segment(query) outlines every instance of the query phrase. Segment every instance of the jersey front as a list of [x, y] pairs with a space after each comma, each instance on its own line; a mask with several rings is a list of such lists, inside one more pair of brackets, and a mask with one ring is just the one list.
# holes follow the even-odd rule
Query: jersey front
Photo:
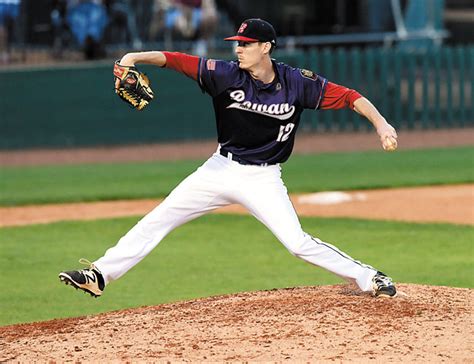
[[276, 77], [270, 84], [265, 84], [252, 78], [248, 72], [240, 69], [237, 62], [231, 62], [201, 58], [199, 62], [197, 80], [201, 88], [212, 97], [217, 126], [218, 140], [222, 152], [229, 153], [250, 164], [272, 164], [285, 162], [289, 157], [293, 149], [295, 134], [298, 127], [302, 111], [306, 108], [317, 109], [321, 100], [327, 80], [310, 71], [291, 67], [285, 64], [272, 61]]

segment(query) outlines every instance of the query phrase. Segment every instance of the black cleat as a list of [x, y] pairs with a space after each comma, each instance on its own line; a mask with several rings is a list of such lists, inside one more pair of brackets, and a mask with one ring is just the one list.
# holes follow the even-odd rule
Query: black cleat
[[384, 297], [391, 298], [395, 297], [397, 293], [394, 285], [391, 278], [387, 276], [383, 273], [378, 270], [372, 280], [372, 284], [373, 292], [374, 296], [379, 297]]
[[81, 270], [60, 272], [59, 279], [67, 285], [71, 285], [77, 289], [80, 289], [94, 297], [98, 297], [102, 295], [105, 285], [104, 279], [100, 271], [91, 263], [84, 259], [80, 259], [80, 263], [89, 265], [89, 267]]

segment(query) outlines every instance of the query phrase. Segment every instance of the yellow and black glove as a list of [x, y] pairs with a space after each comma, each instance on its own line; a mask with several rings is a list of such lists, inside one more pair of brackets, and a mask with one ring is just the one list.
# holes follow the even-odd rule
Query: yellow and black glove
[[124, 101], [136, 109], [141, 110], [146, 106], [147, 106], [154, 96], [148, 77], [142, 73], [134, 66], [124, 66], [120, 65], [119, 61], [116, 61], [114, 65], [115, 89], [116, 94]]

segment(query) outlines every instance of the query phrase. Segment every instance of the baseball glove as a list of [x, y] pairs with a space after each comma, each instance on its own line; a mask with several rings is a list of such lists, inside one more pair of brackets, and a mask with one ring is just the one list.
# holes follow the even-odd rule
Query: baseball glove
[[139, 71], [135, 66], [124, 66], [120, 65], [119, 61], [116, 61], [114, 65], [115, 89], [116, 94], [124, 101], [136, 109], [141, 110], [153, 99], [154, 95], [150, 86], [150, 82], [147, 76]]

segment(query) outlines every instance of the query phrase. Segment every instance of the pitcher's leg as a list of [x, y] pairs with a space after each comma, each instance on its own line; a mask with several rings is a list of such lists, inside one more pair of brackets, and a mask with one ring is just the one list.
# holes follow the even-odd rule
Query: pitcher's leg
[[356, 283], [362, 291], [372, 291], [372, 278], [376, 275], [376, 270], [355, 260], [335, 247], [305, 233], [302, 229], [300, 223], [283, 182], [263, 185], [256, 189], [243, 189], [241, 203], [258, 219], [270, 229], [292, 254], [310, 263], [321, 267], [349, 281]]
[[127, 234], [123, 236], [115, 246], [107, 250], [104, 256], [93, 263], [101, 272], [104, 277], [106, 283], [119, 278], [149, 254], [165, 236], [175, 228], [214, 209], [229, 203], [219, 194], [223, 187], [218, 185], [213, 178], [206, 175], [205, 170], [199, 170], [179, 184], [164, 201], [135, 225]]
[[304, 237], [294, 248], [293, 254], [306, 261], [324, 268], [338, 275], [346, 280], [356, 284], [362, 291], [373, 291], [372, 279], [377, 272], [373, 267], [364, 264], [352, 258], [334, 246], [323, 241], [308, 234], [304, 233]]

